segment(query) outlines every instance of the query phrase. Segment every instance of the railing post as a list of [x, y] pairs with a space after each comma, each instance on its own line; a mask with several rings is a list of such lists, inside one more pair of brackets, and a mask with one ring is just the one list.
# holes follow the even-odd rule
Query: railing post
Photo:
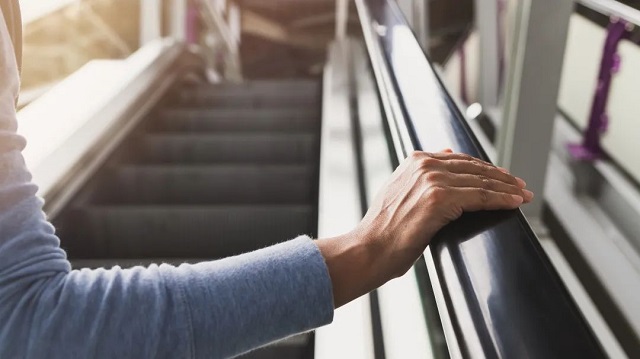
[[421, 46], [426, 53], [428, 53], [430, 45], [429, 5], [430, 0], [396, 0], [409, 25], [415, 34]]
[[241, 23], [241, 15], [240, 8], [235, 4], [230, 4], [228, 12], [228, 23], [230, 31], [232, 37], [235, 42], [235, 47], [233, 50], [237, 53], [239, 50], [239, 46], [241, 39], [241, 30], [242, 32]]
[[241, 15], [239, 7], [232, 3], [228, 8], [227, 25], [232, 39], [227, 56], [225, 68], [225, 77], [230, 80], [235, 81], [242, 81], [241, 72], [240, 45], [240, 40], [242, 28], [241, 19]]
[[152, 41], [162, 37], [162, 2], [157, 0], [141, 0], [140, 5], [140, 45], [142, 46]]
[[499, 16], [499, 8], [498, 0], [475, 0], [475, 19], [476, 27], [479, 33], [480, 48], [479, 65], [479, 77], [478, 100], [483, 107], [494, 107], [498, 105], [499, 95], [500, 65]]
[[171, 28], [171, 34], [173, 38], [179, 41], [185, 41], [187, 36], [187, 0], [172, 0]]
[[503, 120], [498, 135], [498, 164], [511, 170], [514, 174], [526, 179], [529, 187], [537, 196], [533, 203], [522, 208], [529, 217], [539, 218], [543, 207], [543, 192], [554, 122], [557, 114], [557, 100], [569, 22], [573, 9], [573, 1], [541, 0], [525, 0], [519, 2], [512, 46], [510, 66], [505, 95]]
[[430, 21], [429, 16], [430, 4], [430, 0], [414, 0], [413, 11], [414, 24], [413, 26], [416, 36], [424, 51], [428, 54], [430, 49]]
[[224, 14], [227, 4], [226, 0], [208, 0], [213, 2], [214, 8], [217, 11]]
[[349, 0], [336, 0], [336, 31], [335, 36], [337, 40], [342, 40], [346, 39], [348, 18], [349, 14]]
[[190, 44], [194, 44], [198, 43], [199, 31], [199, 18], [198, 7], [193, 1], [189, 1], [186, 16], [186, 42]]

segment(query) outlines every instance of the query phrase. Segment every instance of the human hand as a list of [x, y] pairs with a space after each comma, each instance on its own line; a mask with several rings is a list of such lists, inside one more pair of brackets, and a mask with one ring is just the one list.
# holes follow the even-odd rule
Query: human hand
[[487, 210], [514, 209], [532, 200], [533, 193], [525, 189], [526, 184], [523, 180], [511, 175], [505, 170], [464, 154], [455, 154], [448, 150], [438, 153], [414, 152], [397, 168], [384, 188], [376, 198], [361, 223], [352, 232], [332, 240], [318, 241], [327, 262], [334, 287], [334, 298], [336, 307], [376, 288], [389, 280], [404, 274], [423, 252], [435, 234], [444, 226], [458, 218], [465, 212]]

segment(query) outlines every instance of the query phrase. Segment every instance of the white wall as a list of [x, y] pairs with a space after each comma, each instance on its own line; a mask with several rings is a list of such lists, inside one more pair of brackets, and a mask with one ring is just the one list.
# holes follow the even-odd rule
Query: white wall
[[[640, 47], [628, 41], [623, 41], [619, 47], [621, 62], [620, 72], [614, 75], [607, 111], [610, 121], [609, 129], [603, 138], [603, 146], [612, 157], [617, 162], [637, 180], [640, 180], [640, 158], [638, 154], [640, 142]], [[605, 29], [579, 15], [572, 16], [559, 97], [559, 107], [583, 129], [588, 122], [592, 100], [594, 95], [602, 52], [606, 34]]]

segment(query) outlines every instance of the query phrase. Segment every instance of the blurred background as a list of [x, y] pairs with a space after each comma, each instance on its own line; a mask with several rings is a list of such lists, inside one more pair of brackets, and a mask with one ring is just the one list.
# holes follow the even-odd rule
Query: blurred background
[[450, 148], [489, 160], [524, 178], [536, 195], [534, 202], [513, 213], [467, 215], [442, 234], [409, 273], [336, 312], [335, 324], [264, 348], [246, 357], [317, 359], [528, 357], [541, 358], [640, 358], [640, 63], [640, 0], [21, 0], [24, 24], [24, 53], [18, 131], [29, 140], [24, 155], [74, 268], [143, 265], [160, 262], [176, 264], [222, 258], [261, 248], [304, 233], [317, 238], [337, 235], [356, 226], [374, 195], [405, 155], [415, 149], [434, 151]]
[[[144, 43], [141, 31], [141, 10], [144, 1], [136, 0], [21, 0], [24, 25], [24, 67], [22, 76], [23, 102], [30, 100], [93, 59], [124, 59], [140, 48]], [[335, 2], [320, 0], [275, 2], [265, 3], [261, 1], [241, 0], [235, 2], [243, 9], [246, 17], [257, 15], [244, 20], [252, 23], [245, 26], [241, 44], [243, 72], [247, 78], [262, 78], [286, 76], [319, 76], [325, 61], [327, 44], [333, 39], [335, 26]], [[430, 25], [433, 29], [430, 45], [434, 61], [441, 64], [470, 29], [473, 18], [473, 2], [469, 0], [453, 1], [431, 1]], [[155, 0], [162, 6], [161, 36], [170, 36], [172, 1]], [[296, 40], [289, 40], [272, 32], [263, 33], [253, 25], [265, 20], [273, 27], [285, 29], [291, 33], [296, 33]], [[351, 10], [348, 24], [350, 33], [360, 32], [357, 15]]]

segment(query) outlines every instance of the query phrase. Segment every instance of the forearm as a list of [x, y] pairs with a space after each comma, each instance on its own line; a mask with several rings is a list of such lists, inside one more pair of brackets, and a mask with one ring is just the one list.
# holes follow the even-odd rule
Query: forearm
[[14, 103], [18, 90], [18, 74], [11, 42], [0, 18], [0, 358], [212, 358], [228, 357], [280, 338], [326, 324], [332, 320], [333, 310], [330, 278], [322, 257], [315, 244], [308, 237], [230, 259], [180, 267], [163, 266], [146, 268], [72, 271], [53, 228], [42, 211], [42, 200], [36, 197], [37, 187], [33, 184], [21, 153], [26, 141], [16, 134], [17, 124]]
[[317, 246], [306, 236], [294, 240], [247, 254], [218, 261], [180, 267], [167, 276], [176, 282], [183, 282], [187, 278], [191, 279], [188, 286], [183, 285], [185, 297], [191, 308], [191, 317], [193, 322], [197, 357], [206, 357], [213, 351], [225, 358], [291, 335], [310, 330], [329, 323], [333, 317], [332, 288], [327, 268]]
[[230, 357], [287, 336], [312, 329], [330, 322], [333, 316], [331, 284], [323, 259], [314, 243], [308, 238], [300, 238], [279, 245], [224, 260], [174, 267], [166, 265], [144, 268], [58, 272], [48, 270], [50, 263], [40, 262], [24, 269], [31, 275], [15, 278], [13, 284], [0, 287], [0, 357], [45, 357], [141, 358], [146, 357], [169, 358], [221, 358]]

